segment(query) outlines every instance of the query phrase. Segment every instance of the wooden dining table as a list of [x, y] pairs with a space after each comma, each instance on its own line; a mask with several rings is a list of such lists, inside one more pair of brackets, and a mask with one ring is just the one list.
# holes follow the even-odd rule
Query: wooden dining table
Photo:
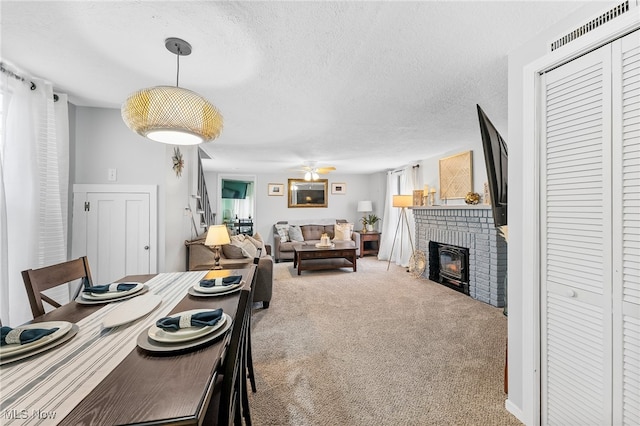
[[150, 293], [162, 296], [162, 303], [146, 316], [130, 323], [107, 329], [100, 325], [101, 318], [120, 303], [84, 304], [74, 301], [37, 318], [32, 322], [65, 321], [75, 323], [79, 328], [77, 335], [63, 344], [29, 358], [0, 366], [0, 424], [118, 425], [123, 424], [161, 424], [190, 425], [203, 424], [212, 396], [217, 374], [231, 330], [205, 347], [178, 353], [162, 354], [148, 352], [136, 344], [137, 338], [161, 317], [194, 309], [221, 309], [233, 319], [238, 308], [240, 290], [227, 295], [211, 297], [199, 297], [187, 294], [187, 290], [202, 279], [242, 274], [245, 289], [250, 287], [255, 270], [254, 266], [245, 269], [172, 273], [126, 277], [119, 281], [134, 281], [146, 283]]

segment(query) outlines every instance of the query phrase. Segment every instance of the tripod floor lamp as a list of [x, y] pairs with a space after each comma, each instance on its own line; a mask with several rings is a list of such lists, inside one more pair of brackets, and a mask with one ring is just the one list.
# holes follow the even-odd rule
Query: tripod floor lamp
[[[396, 229], [389, 259], [387, 269], [388, 271], [392, 259], [393, 251], [398, 233], [401, 228], [403, 221], [406, 226], [407, 232], [408, 234], [412, 252], [414, 251], [414, 247], [412, 239], [411, 232], [408, 221], [406, 210], [407, 207], [411, 207], [413, 204], [413, 195], [393, 195], [393, 201], [392, 206], [398, 208], [402, 208], [398, 219], [398, 223]], [[400, 249], [402, 255], [402, 243], [403, 237], [401, 233], [401, 240]]]

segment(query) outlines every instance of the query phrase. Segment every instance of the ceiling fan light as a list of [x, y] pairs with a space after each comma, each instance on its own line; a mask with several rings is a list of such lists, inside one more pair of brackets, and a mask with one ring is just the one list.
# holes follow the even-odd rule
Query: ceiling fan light
[[312, 175], [310, 171], [306, 171], [308, 172], [305, 172], [304, 176], [304, 180], [306, 181], [310, 181], [312, 179]]
[[313, 171], [312, 174], [312, 180], [318, 180], [319, 178], [319, 174], [317, 172]]
[[217, 108], [204, 98], [192, 91], [178, 87], [166, 86], [158, 86], [140, 90], [132, 94], [123, 104], [121, 110], [122, 118], [129, 128], [140, 135], [159, 142], [183, 145], [191, 145], [212, 140], [219, 136], [223, 127], [223, 119]]

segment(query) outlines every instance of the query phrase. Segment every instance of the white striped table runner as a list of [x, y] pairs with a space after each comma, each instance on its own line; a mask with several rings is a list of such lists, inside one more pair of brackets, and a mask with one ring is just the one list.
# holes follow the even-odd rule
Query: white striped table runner
[[119, 303], [111, 303], [78, 322], [79, 332], [72, 340], [57, 348], [39, 355], [32, 359], [0, 367], [0, 425], [54, 425], [61, 421], [136, 347], [136, 338], [146, 328], [155, 323], [157, 319], [167, 315], [186, 295], [188, 289], [201, 280], [207, 271], [162, 273], [147, 282], [150, 293], [159, 295], [163, 298], [160, 306], [147, 316], [134, 322], [109, 329], [102, 329], [102, 318], [118, 307]]

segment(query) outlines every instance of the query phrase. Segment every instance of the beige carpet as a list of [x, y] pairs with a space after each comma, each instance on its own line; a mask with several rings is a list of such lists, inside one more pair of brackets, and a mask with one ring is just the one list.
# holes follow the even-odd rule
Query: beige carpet
[[386, 272], [387, 263], [368, 257], [358, 261], [358, 270], [306, 271], [298, 277], [291, 262], [275, 264], [273, 296], [269, 310], [254, 310], [252, 337], [254, 363], [258, 392], [251, 395], [251, 414], [254, 425], [517, 425], [521, 423], [504, 408], [503, 378], [507, 321], [501, 310], [424, 279], [416, 279], [395, 264]]

